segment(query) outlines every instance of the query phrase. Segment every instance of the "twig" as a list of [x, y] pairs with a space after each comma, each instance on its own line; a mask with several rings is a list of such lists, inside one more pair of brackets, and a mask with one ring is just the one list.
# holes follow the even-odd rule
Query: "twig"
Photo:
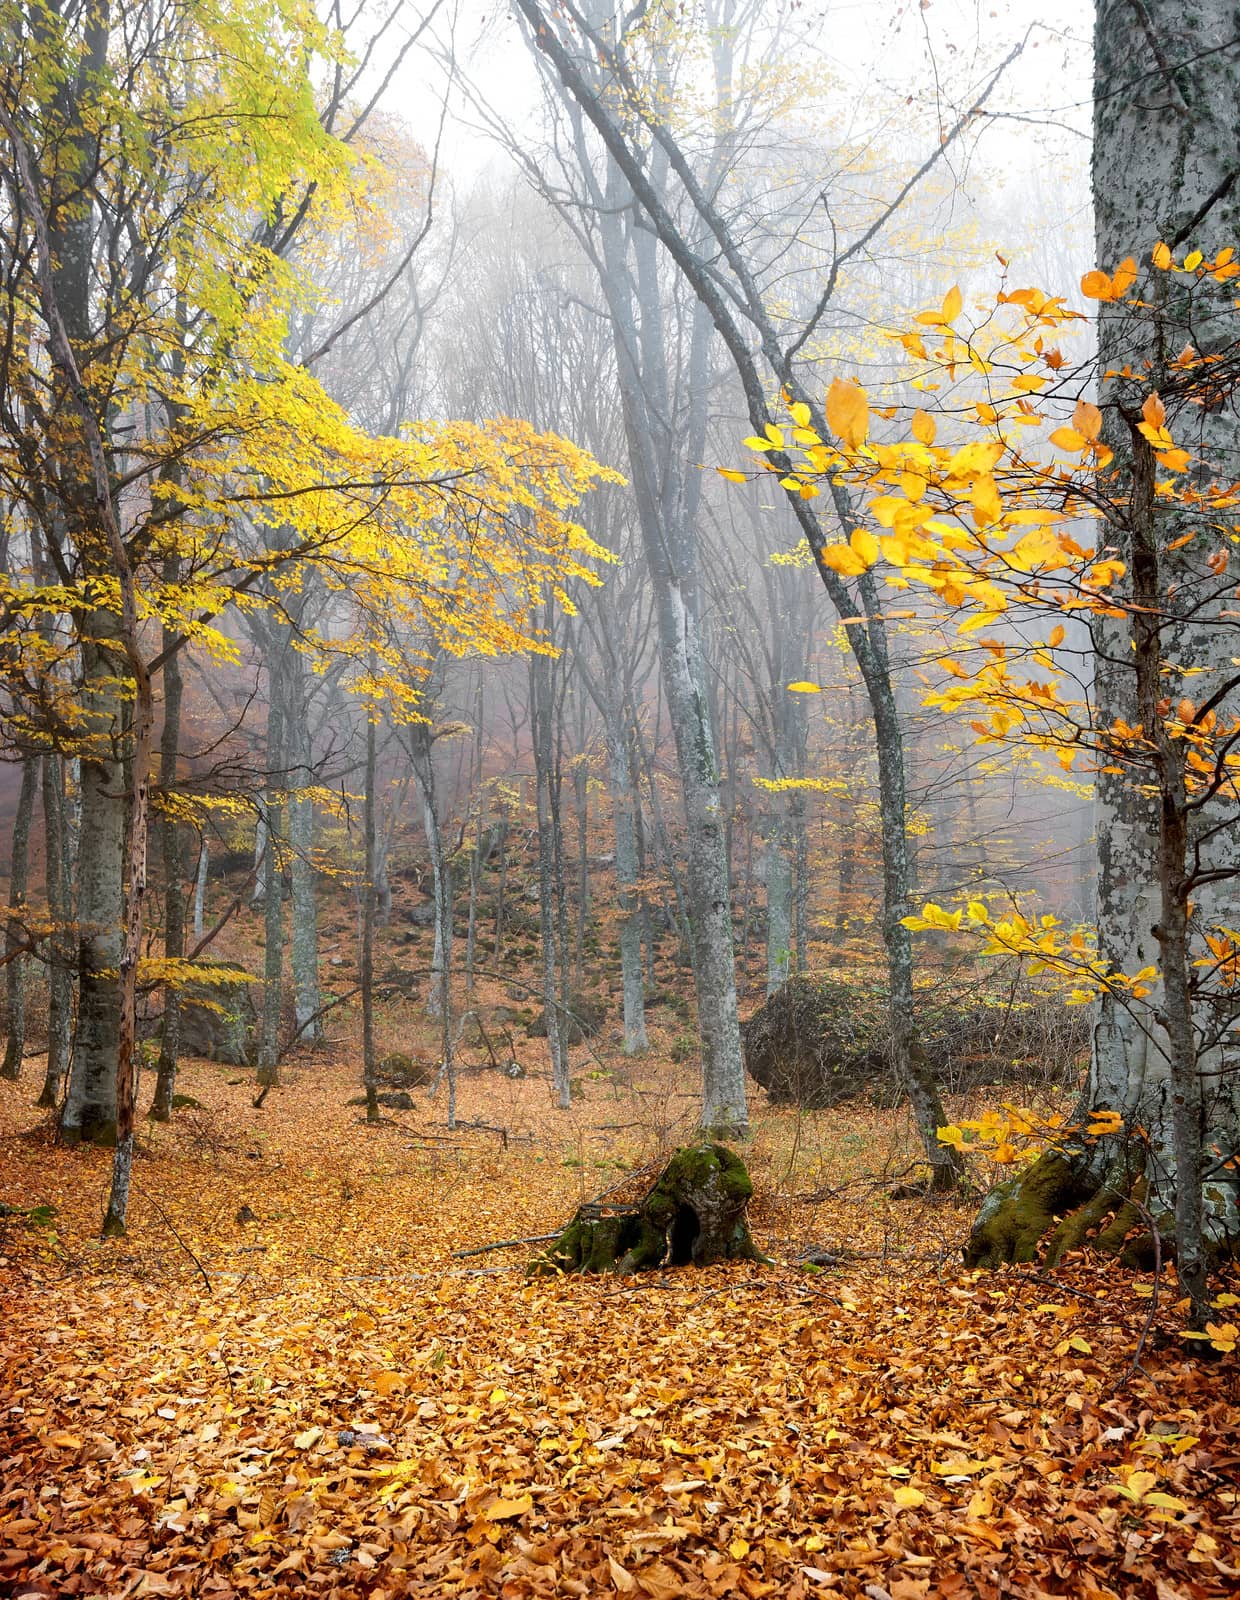
[[183, 1238], [163, 1208], [153, 1195], [139, 1190], [145, 1200], [153, 1206], [177, 1242], [194, 1263], [204, 1282], [209, 1294], [214, 1295], [213, 1284], [201, 1260]]
[[1127, 1368], [1108, 1393], [1107, 1398], [1112, 1398], [1123, 1390], [1138, 1371], [1145, 1372], [1140, 1361], [1157, 1312], [1163, 1267], [1161, 1237], [1158, 1227], [1151, 1213], [1138, 1201], [1129, 1197], [1129, 1202], [1138, 1210], [1149, 1225], [1154, 1249], [1154, 1280], [1148, 1309], [1140, 1331], [1135, 1349]]
[[453, 1259], [463, 1259], [473, 1257], [493, 1251], [549, 1241], [558, 1238], [563, 1229], [556, 1232], [501, 1241], [451, 1253]]

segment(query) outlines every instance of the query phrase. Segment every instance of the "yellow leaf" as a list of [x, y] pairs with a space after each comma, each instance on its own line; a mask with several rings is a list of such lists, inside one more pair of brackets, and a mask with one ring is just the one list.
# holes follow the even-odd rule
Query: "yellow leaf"
[[864, 529], [859, 528], [854, 530], [850, 536], [850, 546], [867, 568], [872, 566], [879, 559], [880, 549], [878, 541], [874, 535]]
[[748, 1541], [738, 1536], [729, 1543], [728, 1549], [734, 1560], [742, 1560], [749, 1552], [751, 1547]]
[[1073, 428], [1087, 439], [1093, 441], [1099, 437], [1102, 421], [1102, 414], [1096, 406], [1082, 399], [1077, 404], [1074, 410], [1072, 422]]
[[722, 468], [716, 468], [717, 474], [729, 482], [740, 483], [744, 483], [748, 480], [745, 474], [734, 469]]
[[991, 1464], [990, 1459], [978, 1459], [959, 1457], [954, 1457], [932, 1464], [932, 1471], [938, 1476], [971, 1476], [989, 1469]]
[[482, 1516], [491, 1521], [499, 1521], [515, 1518], [529, 1513], [533, 1508], [533, 1499], [528, 1493], [517, 1498], [498, 1498], [489, 1505], [482, 1509]]
[[1094, 299], [1111, 299], [1111, 278], [1105, 273], [1093, 268], [1082, 277], [1080, 286], [1082, 294], [1087, 298]]
[[811, 415], [809, 406], [802, 402], [795, 402], [789, 406], [789, 413], [796, 425], [801, 428], [808, 428], [811, 421]]
[[942, 320], [946, 323], [951, 323], [960, 314], [963, 304], [961, 291], [958, 286], [953, 286], [948, 292], [944, 300], [942, 308]]
[[1169, 248], [1165, 243], [1160, 241], [1154, 248], [1152, 255], [1153, 264], [1161, 270], [1166, 270], [1171, 267], [1173, 260], [1172, 254]]
[[827, 420], [833, 432], [850, 448], [856, 449], [866, 440], [869, 430], [869, 409], [865, 393], [857, 383], [833, 379], [826, 400]]
[[1142, 406], [1142, 414], [1146, 423], [1154, 430], [1160, 430], [1165, 422], [1165, 408], [1157, 392], [1150, 392]]
[[786, 685], [786, 689], [790, 692], [805, 694], [821, 692], [821, 686], [806, 680], [797, 680]]
[[911, 1485], [902, 1484], [895, 1487], [893, 1491], [893, 1500], [898, 1507], [909, 1509], [917, 1509], [924, 1505], [926, 1497], [923, 1492]]
[[1054, 648], [1061, 644], [1065, 637], [1065, 628], [1061, 625], [1056, 625], [1052, 630], [1048, 642], [1050, 647]]
[[1049, 442], [1062, 450], [1078, 453], [1084, 450], [1088, 444], [1085, 437], [1074, 429], [1065, 426], [1058, 429], [1049, 435]]
[[316, 1425], [297, 1435], [293, 1442], [296, 1449], [307, 1450], [313, 1447], [323, 1436], [323, 1428]]
[[1202, 252], [1198, 250], [1194, 250], [1190, 254], [1186, 256], [1183, 265], [1184, 269], [1188, 271], [1195, 271], [1201, 264], [1204, 258]]
[[772, 447], [782, 449], [784, 445], [784, 433], [772, 423], [766, 423], [764, 429], [766, 437]]
[[1116, 269], [1111, 280], [1111, 297], [1117, 299], [1127, 293], [1137, 276], [1137, 265], [1135, 259], [1131, 256], [1126, 258]]
[[914, 412], [911, 422], [911, 430], [914, 438], [919, 442], [928, 446], [933, 445], [936, 434], [936, 425], [933, 418], [921, 408]]
[[821, 558], [824, 564], [842, 576], [857, 576], [867, 570], [867, 563], [863, 561], [848, 544], [838, 544], [824, 547]]

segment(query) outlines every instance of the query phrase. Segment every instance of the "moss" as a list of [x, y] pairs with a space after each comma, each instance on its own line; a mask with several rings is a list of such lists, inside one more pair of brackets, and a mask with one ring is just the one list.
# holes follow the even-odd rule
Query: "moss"
[[1036, 1258], [1040, 1242], [1058, 1217], [1088, 1196], [1080, 1191], [1076, 1166], [1066, 1156], [1054, 1151], [1043, 1154], [1025, 1173], [997, 1186], [985, 1199], [971, 1231], [964, 1255], [966, 1266], [994, 1267], [1007, 1262], [1029, 1262]]
[[596, 1207], [583, 1207], [551, 1247], [529, 1266], [532, 1276], [558, 1272], [634, 1272], [664, 1265], [704, 1264], [725, 1259], [765, 1260], [752, 1241], [745, 1214], [754, 1187], [741, 1158], [721, 1144], [712, 1141], [678, 1149], [640, 1205], [631, 1210], [603, 1215]]

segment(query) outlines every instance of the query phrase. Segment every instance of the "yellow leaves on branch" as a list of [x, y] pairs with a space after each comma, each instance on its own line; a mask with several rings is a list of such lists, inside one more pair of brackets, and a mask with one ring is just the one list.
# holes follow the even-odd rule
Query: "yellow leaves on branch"
[[1124, 299], [1137, 278], [1138, 270], [1135, 258], [1128, 256], [1110, 276], [1097, 268], [1088, 272], [1081, 278], [1081, 292], [1087, 298], [1102, 301], [1115, 301]]
[[836, 379], [831, 382], [826, 401], [826, 415], [829, 426], [849, 450], [857, 450], [869, 436], [869, 407], [865, 393], [855, 381], [843, 381]]

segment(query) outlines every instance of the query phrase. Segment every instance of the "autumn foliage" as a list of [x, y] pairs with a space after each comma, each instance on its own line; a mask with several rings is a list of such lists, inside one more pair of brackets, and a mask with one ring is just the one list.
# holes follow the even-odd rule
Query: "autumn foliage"
[[[307, 1056], [271, 1117], [217, 1066], [188, 1067], [182, 1082], [204, 1107], [145, 1133], [127, 1240], [97, 1242], [105, 1154], [51, 1149], [17, 1099], [4, 1101], [2, 1147], [10, 1206], [56, 1210], [3, 1219], [3, 1416], [0, 1420], [0, 1581], [13, 1595], [746, 1596], [886, 1593], [908, 1600], [938, 1596], [1180, 1594], [1223, 1600], [1236, 1584], [1236, 1352], [1205, 1368], [1188, 1359], [1166, 1281], [1126, 1281], [1075, 1258], [1057, 1273], [970, 1274], [957, 1266], [968, 1208], [889, 1199], [874, 1157], [909, 1150], [911, 1129], [861, 1105], [807, 1117], [763, 1112], [752, 1149], [754, 1237], [776, 1262], [665, 1270], [634, 1279], [525, 1279], [533, 1247], [463, 1258], [454, 1252], [560, 1227], [588, 1194], [641, 1195], [661, 1153], [648, 1132], [607, 1130], [693, 1083], [655, 1059], [625, 1088], [594, 1082], [569, 1125], [550, 1109], [546, 1083], [464, 1079], [461, 1133], [448, 1139], [431, 1101], [400, 1126], [364, 1127], [342, 1103], [353, 1075], [346, 1061]], [[469, 1121], [505, 1124], [509, 1145]], [[1234, 1295], [1216, 1317], [1235, 1322]]]

